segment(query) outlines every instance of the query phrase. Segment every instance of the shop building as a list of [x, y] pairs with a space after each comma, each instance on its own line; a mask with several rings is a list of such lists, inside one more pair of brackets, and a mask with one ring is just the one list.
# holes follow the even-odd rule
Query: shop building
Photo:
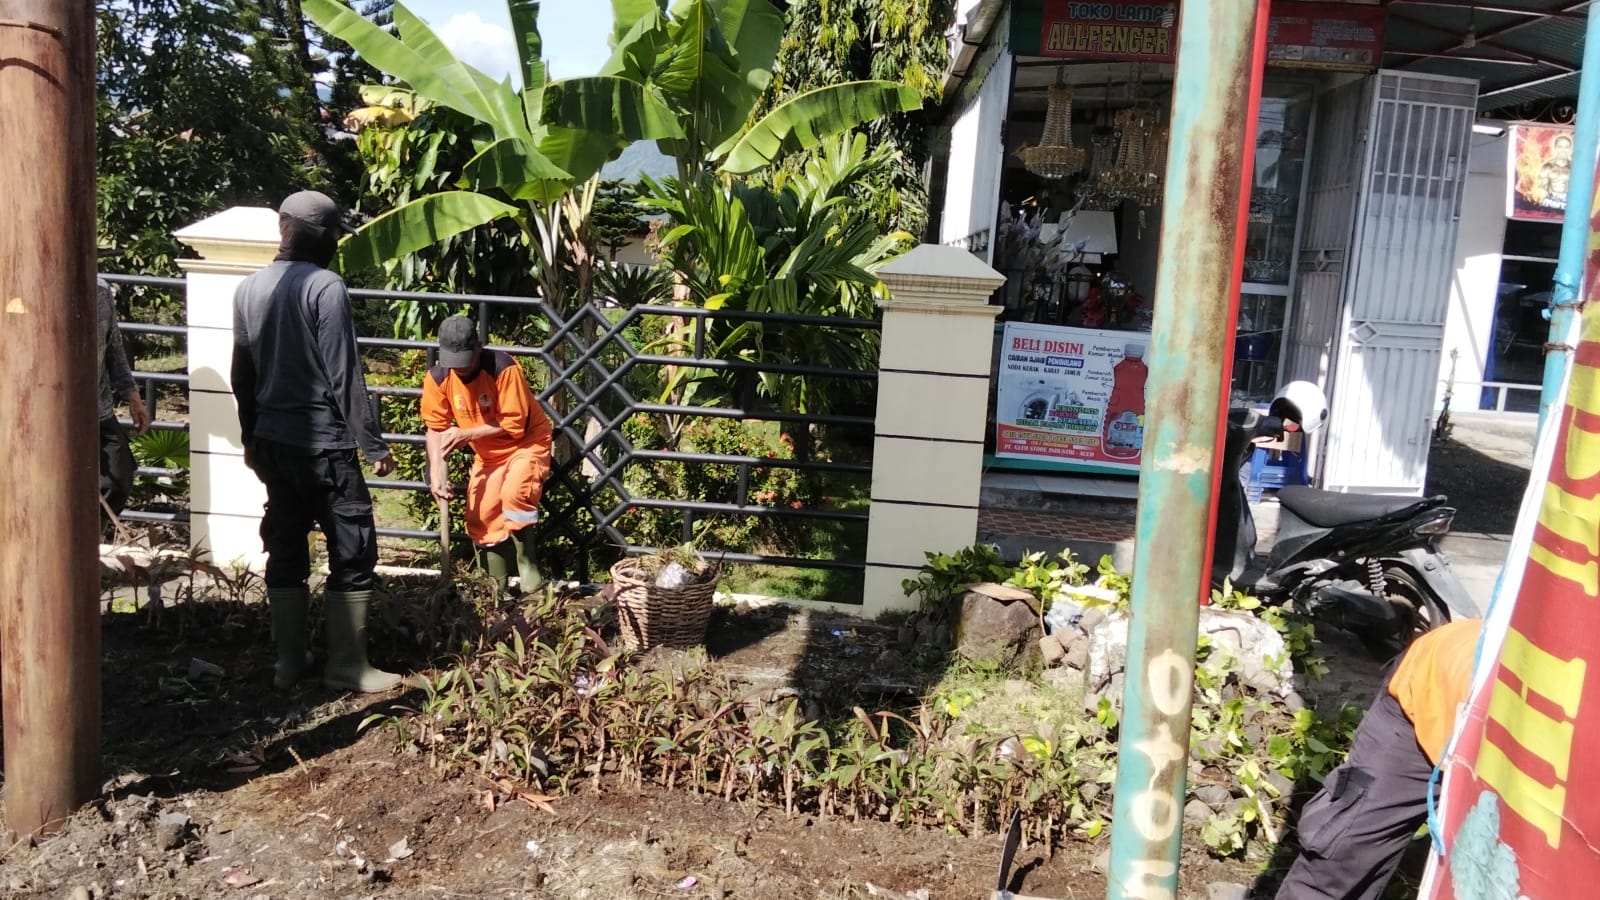
[[[1432, 426], [1454, 372], [1453, 408], [1491, 406], [1499, 376], [1538, 381], [1539, 330], [1539, 291], [1548, 292], [1560, 212], [1551, 227], [1520, 219], [1548, 215], [1560, 187], [1558, 142], [1540, 131], [1541, 157], [1522, 158], [1520, 182], [1545, 204], [1513, 220], [1517, 158], [1510, 148], [1527, 129], [1507, 122], [1576, 92], [1582, 7], [1478, 7], [1442, 2], [1343, 3], [1278, 0], [1272, 5], [1267, 67], [1256, 134], [1230, 398], [1237, 405], [1265, 403], [1280, 383], [1297, 378], [1318, 382], [1330, 396], [1331, 420], [1317, 442], [1288, 457], [1323, 488], [1412, 495], [1423, 490]], [[1151, 324], [1179, 3], [962, 0], [932, 190], [943, 202], [929, 239], [967, 248], [1008, 278], [991, 302], [999, 306], [987, 467], [1093, 476], [1136, 474], [1142, 396], [1132, 400]], [[1197, 297], [1188, 302], [1229, 304], [1233, 297]], [[1552, 36], [1568, 41], [1552, 54]]]

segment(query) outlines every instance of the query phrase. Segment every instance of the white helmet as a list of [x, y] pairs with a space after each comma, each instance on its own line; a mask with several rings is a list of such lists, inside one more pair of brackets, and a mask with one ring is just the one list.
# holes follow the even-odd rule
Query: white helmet
[[1281, 387], [1271, 403], [1270, 410], [1271, 415], [1297, 422], [1306, 434], [1315, 433], [1325, 424], [1329, 414], [1327, 400], [1321, 389], [1314, 383], [1307, 381], [1293, 381]]

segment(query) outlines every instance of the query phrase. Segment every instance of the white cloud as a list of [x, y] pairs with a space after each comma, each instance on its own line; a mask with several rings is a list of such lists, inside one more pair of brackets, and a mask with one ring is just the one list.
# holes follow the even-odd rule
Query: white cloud
[[514, 83], [521, 81], [515, 74], [519, 68], [516, 47], [512, 34], [508, 28], [486, 21], [475, 12], [461, 12], [454, 15], [443, 25], [435, 29], [439, 39], [461, 59], [498, 81], [511, 74]]

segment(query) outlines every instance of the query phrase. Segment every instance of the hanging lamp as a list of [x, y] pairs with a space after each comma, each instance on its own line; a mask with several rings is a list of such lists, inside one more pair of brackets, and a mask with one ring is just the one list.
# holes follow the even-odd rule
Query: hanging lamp
[[1073, 91], [1065, 82], [1063, 70], [1057, 68], [1056, 83], [1049, 89], [1048, 104], [1041, 143], [1021, 148], [1019, 155], [1026, 169], [1042, 178], [1061, 179], [1082, 171], [1088, 158], [1085, 150], [1073, 144], [1071, 132]]

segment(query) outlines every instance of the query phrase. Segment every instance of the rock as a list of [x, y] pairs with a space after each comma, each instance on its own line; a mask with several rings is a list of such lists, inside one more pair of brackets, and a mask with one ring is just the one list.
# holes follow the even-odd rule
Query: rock
[[1107, 610], [1097, 607], [1089, 607], [1084, 613], [1077, 626], [1080, 631], [1086, 634], [1091, 633], [1105, 621], [1108, 615]]
[[1223, 741], [1219, 736], [1211, 735], [1196, 741], [1193, 748], [1196, 755], [1208, 760], [1217, 758], [1222, 755], [1224, 748]]
[[1198, 824], [1208, 821], [1213, 816], [1213, 808], [1197, 798], [1188, 801], [1184, 808], [1184, 818], [1186, 822]]
[[1053, 666], [1060, 662], [1067, 655], [1067, 650], [1062, 644], [1060, 638], [1055, 635], [1047, 635], [1039, 640], [1039, 649], [1046, 664]]
[[1208, 900], [1247, 900], [1249, 890], [1246, 885], [1236, 883], [1220, 882], [1211, 884], [1207, 886]]
[[1079, 787], [1079, 793], [1085, 804], [1091, 804], [1100, 797], [1103, 791], [1102, 785], [1097, 782], [1089, 781], [1082, 783]]
[[901, 671], [905, 666], [904, 659], [900, 651], [894, 648], [886, 648], [877, 657], [874, 664], [876, 674], [894, 673]]
[[1093, 866], [1096, 871], [1103, 873], [1108, 872], [1110, 863], [1111, 850], [1108, 844], [1096, 856], [1093, 862]]
[[1220, 810], [1233, 799], [1231, 792], [1226, 786], [1217, 784], [1203, 784], [1196, 787], [1193, 792], [1196, 799], [1204, 803], [1214, 810]]
[[1250, 612], [1207, 607], [1201, 610], [1199, 626], [1201, 634], [1208, 637], [1213, 648], [1213, 657], [1222, 674], [1234, 673], [1241, 683], [1259, 693], [1283, 697], [1293, 691], [1293, 676], [1292, 661], [1280, 633]]
[[1017, 589], [985, 584], [973, 586], [963, 595], [955, 631], [957, 653], [967, 659], [1009, 668], [1024, 665], [1035, 650], [1035, 636], [1041, 632], [1031, 593]]
[[224, 668], [199, 658], [192, 658], [189, 665], [188, 674], [188, 680], [193, 681], [209, 678], [219, 679], [225, 676]]
[[1287, 798], [1293, 795], [1294, 783], [1280, 773], [1273, 771], [1266, 774], [1265, 782], [1275, 793], [1277, 797]]
[[188, 816], [180, 813], [164, 812], [159, 815], [155, 832], [156, 845], [162, 850], [169, 851], [177, 849], [187, 842], [191, 821]]
[[1120, 614], [1110, 614], [1088, 633], [1089, 645], [1087, 668], [1090, 684], [1095, 685], [1103, 684], [1114, 675], [1121, 672], [1126, 664], [1128, 629], [1128, 619]]
[[92, 900], [89, 890], [83, 886], [75, 886], [71, 891], [69, 895], [70, 900]]
[[1091, 642], [1087, 636], [1082, 634], [1076, 634], [1066, 649], [1066, 653], [1061, 665], [1082, 671], [1088, 668], [1090, 657]]
[[1307, 708], [1307, 704], [1303, 697], [1295, 690], [1291, 689], [1283, 696], [1282, 701], [1286, 709], [1292, 713]]

